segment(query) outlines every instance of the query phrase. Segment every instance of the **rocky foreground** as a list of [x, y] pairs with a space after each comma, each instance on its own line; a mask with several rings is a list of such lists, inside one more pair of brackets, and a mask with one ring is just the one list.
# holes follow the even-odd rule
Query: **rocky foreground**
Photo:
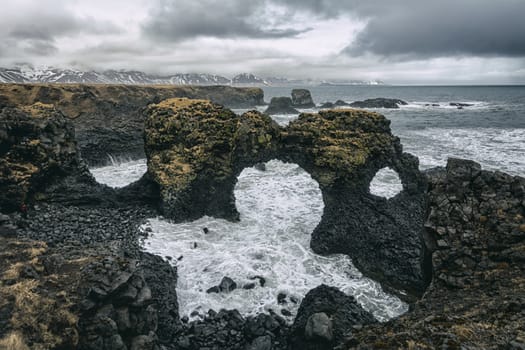
[[[170, 99], [144, 108], [145, 132], [145, 152], [148, 157], [148, 174], [138, 182], [118, 191], [95, 183], [78, 151], [73, 124], [63, 112], [48, 104], [35, 104], [22, 108], [3, 108], [0, 117], [0, 349], [379, 349], [524, 349], [525, 342], [525, 178], [482, 170], [478, 163], [451, 158], [446, 166], [420, 174], [416, 157], [403, 153], [399, 140], [391, 134], [388, 120], [379, 114], [358, 110], [330, 110], [315, 114], [303, 114], [286, 128], [279, 127], [267, 116], [254, 111], [238, 116], [225, 108], [204, 100]], [[233, 220], [237, 219], [233, 187], [242, 168], [275, 158], [296, 163], [308, 171], [321, 187], [326, 208], [321, 222], [312, 235], [312, 248], [322, 254], [337, 252], [348, 254], [365, 274], [377, 279], [386, 287], [412, 303], [409, 313], [385, 323], [379, 323], [352, 298], [327, 285], [313, 289], [304, 299], [292, 326], [274, 313], [245, 318], [234, 310], [210, 311], [204, 320], [191, 322], [179, 316], [176, 294], [177, 270], [164, 259], [140, 251], [140, 238], [148, 234], [139, 228], [144, 219], [161, 212], [177, 221], [209, 214]], [[395, 168], [403, 183], [403, 192], [389, 201], [369, 194], [368, 185], [375, 172], [386, 165]]]

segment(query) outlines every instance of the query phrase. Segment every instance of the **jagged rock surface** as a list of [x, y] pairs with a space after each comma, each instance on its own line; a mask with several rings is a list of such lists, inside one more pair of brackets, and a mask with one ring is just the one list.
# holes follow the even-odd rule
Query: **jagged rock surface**
[[144, 120], [141, 111], [149, 104], [157, 103], [168, 98], [177, 97], [202, 98], [233, 108], [248, 108], [264, 104], [264, 92], [259, 88], [237, 88], [226, 86], [154, 86], [63, 84], [0, 84], [0, 108], [5, 107], [19, 108], [32, 105], [38, 102], [53, 105], [56, 109], [73, 122], [83, 159], [91, 165], [107, 164], [109, 156], [139, 158], [144, 158], [143, 131]]
[[245, 166], [269, 160], [276, 150], [275, 141], [279, 134], [279, 129], [276, 123], [268, 117], [256, 112], [247, 112], [240, 117], [229, 110], [204, 100], [172, 99], [149, 107], [146, 112], [148, 116], [145, 128], [145, 141], [149, 175], [160, 187], [162, 209], [165, 215], [178, 221], [196, 219], [206, 215], [236, 220], [238, 216], [233, 191], [238, 176]]
[[59, 112], [51, 106], [38, 103], [21, 110], [7, 108], [0, 110], [0, 210], [7, 211], [18, 210], [20, 206], [29, 202], [41, 191], [44, 183], [50, 184], [55, 180], [73, 174], [89, 177], [87, 169], [81, 160], [77, 150], [73, 125]]
[[349, 106], [357, 108], [387, 108], [398, 109], [400, 105], [407, 105], [407, 102], [399, 99], [379, 98], [372, 99], [367, 99], [363, 101], [356, 101], [349, 104]]
[[291, 98], [287, 97], [273, 97], [270, 102], [268, 107], [264, 113], [269, 115], [282, 114], [296, 114], [300, 113], [294, 108]]
[[291, 330], [291, 336], [293, 349], [312, 349], [316, 350], [327, 349], [331, 349], [338, 344], [342, 343], [346, 337], [350, 335], [354, 326], [358, 327], [376, 322], [374, 316], [363, 309], [352, 296], [348, 296], [336, 288], [322, 285], [309, 291], [303, 300], [301, 304]]
[[[425, 253], [421, 235], [425, 213], [425, 180], [419, 171], [417, 158], [402, 152], [399, 139], [391, 135], [388, 120], [379, 114], [356, 110], [326, 111], [315, 114], [302, 114], [286, 128], [280, 128], [269, 118], [257, 112], [248, 112], [240, 117], [221, 107], [208, 102], [183, 99], [171, 99], [148, 108], [145, 135], [149, 174], [160, 186], [164, 214], [172, 219], [180, 221], [208, 215], [234, 220], [238, 219], [233, 192], [237, 177], [244, 168], [272, 159], [297, 163], [319, 183], [325, 205], [324, 216], [312, 235], [311, 247], [321, 254], [341, 253], [348, 254], [362, 271], [396, 289], [402, 289], [413, 295], [421, 295], [429, 279], [424, 268]], [[387, 165], [399, 172], [405, 190], [390, 201], [369, 194], [369, 184], [377, 171]]]
[[447, 348], [486, 349], [521, 349], [525, 344], [525, 178], [508, 175], [498, 171], [483, 171], [478, 163], [466, 160], [450, 159], [446, 168], [435, 169], [428, 172], [430, 186], [429, 215], [425, 225], [427, 232], [427, 244], [432, 252], [433, 280], [423, 298], [415, 304], [412, 311], [398, 319], [356, 332], [348, 348], [368, 349], [387, 348], [411, 348], [424, 349]]
[[315, 107], [315, 103], [313, 101], [310, 91], [306, 89], [293, 89], [291, 93], [292, 99], [292, 106], [295, 108], [311, 108]]

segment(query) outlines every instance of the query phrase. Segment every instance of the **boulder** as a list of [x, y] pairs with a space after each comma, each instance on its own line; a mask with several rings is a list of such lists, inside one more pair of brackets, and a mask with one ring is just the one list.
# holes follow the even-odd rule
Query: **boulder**
[[376, 323], [374, 316], [363, 309], [352, 296], [348, 296], [336, 288], [322, 285], [308, 292], [301, 304], [292, 327], [292, 341], [294, 349], [331, 349], [337, 344], [343, 341], [344, 339], [354, 326], [359, 326]]
[[264, 113], [269, 115], [282, 114], [300, 114], [294, 107], [291, 98], [287, 97], [273, 97], [268, 107]]
[[332, 321], [326, 313], [321, 312], [312, 314], [308, 319], [305, 328], [305, 335], [307, 339], [315, 340], [316, 339], [324, 340], [330, 343], [333, 339], [333, 325]]
[[347, 106], [351, 105], [346, 102], [342, 100], [337, 100], [334, 104], [334, 106], [339, 106], [339, 107], [343, 106]]
[[311, 108], [315, 107], [315, 103], [313, 101], [310, 91], [306, 89], [293, 89], [291, 93], [292, 99], [292, 106], [295, 108]]
[[363, 101], [356, 101], [349, 104], [349, 106], [359, 108], [391, 108], [395, 109], [399, 108], [399, 105], [407, 105], [407, 102], [399, 99], [379, 98], [375, 98], [373, 99], [367, 99]]
[[83, 163], [77, 150], [73, 125], [59, 112], [55, 110], [53, 106], [37, 103], [22, 110], [4, 108], [0, 113], [0, 211], [13, 211], [30, 202], [43, 191], [45, 186], [57, 180], [73, 174], [87, 173], [87, 169]]
[[[395, 289], [403, 290], [410, 295], [421, 295], [429, 280], [428, 272], [423, 267], [427, 258], [422, 238], [423, 224], [426, 211], [426, 180], [419, 171], [417, 158], [403, 152], [399, 140], [391, 134], [388, 120], [379, 114], [360, 110], [336, 110], [302, 114], [285, 128], [281, 128], [268, 117], [256, 112], [249, 112], [240, 117], [230, 111], [206, 101], [181, 99], [173, 99], [148, 107], [145, 136], [149, 175], [160, 187], [162, 210], [167, 217], [179, 221], [195, 219], [207, 215], [233, 220], [238, 218], [233, 192], [237, 177], [244, 168], [273, 159], [296, 163], [308, 172], [319, 184], [325, 204], [322, 220], [312, 233], [311, 248], [319, 254], [343, 253], [350, 256], [361, 271]], [[405, 189], [390, 201], [369, 194], [369, 185], [377, 171], [387, 166], [397, 171]]]
[[448, 104], [451, 106], [454, 106], [459, 108], [459, 107], [463, 108], [464, 107], [468, 107], [473, 106], [473, 104], [465, 103], [452, 102]]

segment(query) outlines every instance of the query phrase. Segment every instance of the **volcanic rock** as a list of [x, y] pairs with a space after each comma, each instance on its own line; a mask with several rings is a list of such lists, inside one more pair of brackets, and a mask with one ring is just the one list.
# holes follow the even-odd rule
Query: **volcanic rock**
[[306, 89], [293, 89], [291, 93], [292, 99], [292, 106], [295, 108], [311, 108], [315, 107], [315, 103], [313, 101], [310, 91]]
[[108, 164], [111, 157], [119, 158], [144, 158], [144, 146], [143, 141], [144, 119], [142, 111], [147, 105], [175, 97], [203, 98], [233, 108], [250, 108], [264, 104], [264, 92], [259, 88], [240, 88], [225, 86], [158, 86], [83, 84], [0, 84], [0, 105], [16, 108], [20, 108], [40, 103], [52, 105], [59, 112], [72, 121], [75, 129], [80, 150], [83, 158], [90, 166]]
[[294, 107], [291, 98], [287, 97], [273, 97], [268, 107], [264, 113], [269, 115], [282, 114], [300, 114]]
[[525, 267], [524, 263], [525, 237], [519, 226], [525, 223], [525, 178], [502, 173], [482, 170], [480, 164], [470, 161], [458, 159], [449, 159], [446, 168], [438, 168], [427, 171], [429, 182], [429, 215], [425, 223], [426, 233], [425, 241], [432, 254], [433, 279], [424, 297], [415, 304], [410, 312], [388, 323], [366, 327], [353, 333], [355, 348], [373, 348], [380, 344], [384, 348], [396, 348], [414, 344], [421, 348], [474, 348], [479, 349], [516, 348], [517, 339], [523, 339], [525, 300]]
[[399, 99], [377, 98], [372, 99], [367, 99], [363, 101], [356, 101], [349, 104], [349, 106], [359, 108], [391, 108], [395, 109], [399, 108], [399, 105], [407, 105], [407, 102]]
[[233, 190], [239, 174], [246, 167], [271, 160], [276, 151], [276, 142], [279, 135], [279, 127], [271, 118], [255, 111], [248, 112], [240, 116], [222, 107], [203, 100], [171, 99], [156, 105], [151, 105], [147, 110], [145, 138], [149, 175], [160, 186], [161, 200], [161, 207], [165, 215], [176, 220], [185, 220], [196, 219], [206, 215], [234, 220], [238, 219]]
[[308, 292], [301, 304], [292, 328], [293, 349], [330, 349], [334, 346], [342, 341], [352, 327], [356, 325], [364, 325], [376, 322], [375, 318], [369, 313], [362, 308], [352, 296], [348, 296], [336, 288], [322, 285]]
[[[425, 200], [426, 181], [419, 171], [417, 158], [402, 152], [399, 140], [391, 134], [388, 120], [378, 114], [360, 110], [345, 110], [323, 111], [317, 114], [302, 114], [285, 128], [281, 128], [269, 118], [257, 112], [249, 112], [240, 117], [220, 106], [199, 100], [173, 99], [148, 107], [145, 137], [149, 176], [160, 186], [162, 208], [165, 216], [175, 220], [188, 220], [207, 215], [233, 220], [238, 218], [233, 193], [236, 178], [245, 167], [273, 159], [296, 163], [308, 172], [319, 183], [325, 203], [323, 218], [312, 234], [311, 247], [317, 252], [323, 254], [341, 253], [348, 254], [363, 272], [396, 289], [403, 289], [411, 295], [421, 295], [430, 279], [423, 267], [426, 258], [422, 235], [426, 207]], [[404, 185], [404, 191], [389, 201], [369, 194], [369, 184], [379, 169], [387, 166], [397, 171]]]
[[56, 180], [73, 174], [81, 176], [82, 171], [86, 177], [88, 172], [77, 151], [73, 125], [59, 112], [51, 106], [38, 103], [21, 110], [5, 108], [0, 112], [0, 210], [7, 211], [18, 210], [21, 206], [33, 201], [34, 197], [39, 196], [45, 184], [51, 184]]

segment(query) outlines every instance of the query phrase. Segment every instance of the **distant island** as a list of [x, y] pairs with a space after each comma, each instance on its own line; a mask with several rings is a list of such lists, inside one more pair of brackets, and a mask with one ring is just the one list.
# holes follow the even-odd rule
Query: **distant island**
[[353, 85], [385, 85], [384, 81], [376, 80], [371, 81], [355, 80], [331, 81], [316, 79], [289, 79], [285, 77], [268, 77], [262, 78], [250, 73], [242, 73], [230, 78], [214, 74], [200, 73], [178, 73], [167, 75], [156, 75], [138, 71], [126, 70], [86, 71], [71, 69], [49, 68], [37, 68], [30, 66], [22, 66], [11, 68], [0, 68], [0, 83], [72, 83], [95, 84], [162, 85], [218, 85], [262, 87], [267, 86], [283, 87], [292, 86], [330, 86]]

